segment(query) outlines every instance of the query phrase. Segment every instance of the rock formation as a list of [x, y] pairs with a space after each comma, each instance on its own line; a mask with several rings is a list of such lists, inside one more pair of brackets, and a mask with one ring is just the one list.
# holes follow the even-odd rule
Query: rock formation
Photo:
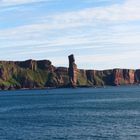
[[135, 81], [134, 82], [135, 78], [135, 71], [134, 70], [126, 69], [115, 69], [113, 70], [114, 78], [114, 84], [118, 86], [118, 85], [133, 84]]
[[75, 64], [75, 60], [73, 55], [71, 55], [67, 58], [69, 58], [69, 68], [63, 67], [56, 67], [52, 65], [51, 61], [47, 60], [43, 60], [35, 61], [37, 60], [17, 61], [0, 61], [0, 89], [3, 90], [19, 89], [24, 88], [32, 89], [35, 88], [56, 87], [82, 87], [107, 86], [105, 85], [110, 86], [129, 85], [133, 85], [140, 84], [140, 69], [135, 70], [127, 69], [122, 69], [98, 70], [89, 70], [77, 69], [77, 65]]
[[75, 87], [77, 86], [77, 73], [78, 69], [77, 71], [77, 65], [75, 63], [74, 55], [73, 54], [68, 56], [69, 60], [69, 67], [68, 72], [69, 78], [70, 86]]

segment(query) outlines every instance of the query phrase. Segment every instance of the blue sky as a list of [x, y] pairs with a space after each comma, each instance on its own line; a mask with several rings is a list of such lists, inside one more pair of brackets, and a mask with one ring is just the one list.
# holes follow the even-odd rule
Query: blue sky
[[0, 0], [0, 60], [15, 60], [38, 59], [50, 59], [55, 66], [68, 66], [68, 61], [67, 56], [72, 53], [75, 55], [76, 61], [79, 68], [94, 69], [124, 68], [140, 68], [140, 6], [140, 0]]

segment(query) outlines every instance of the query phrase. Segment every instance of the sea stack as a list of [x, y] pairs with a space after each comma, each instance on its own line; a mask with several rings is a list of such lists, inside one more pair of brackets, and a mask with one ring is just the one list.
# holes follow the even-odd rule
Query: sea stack
[[69, 77], [70, 86], [72, 87], [76, 87], [77, 85], [77, 71], [78, 73], [77, 65], [75, 63], [74, 55], [72, 54], [68, 56], [69, 62], [69, 67], [68, 71]]

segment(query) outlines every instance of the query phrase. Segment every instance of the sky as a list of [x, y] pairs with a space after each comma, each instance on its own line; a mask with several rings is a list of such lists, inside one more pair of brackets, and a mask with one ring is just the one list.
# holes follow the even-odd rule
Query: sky
[[100, 69], [123, 68], [127, 68], [140, 69], [140, 4], [140, 0], [0, 0], [0, 60], [18, 60], [37, 59], [35, 60], [46, 59], [51, 60], [53, 65], [58, 66], [68, 66], [68, 55], [74, 54], [78, 68], [91, 69]]

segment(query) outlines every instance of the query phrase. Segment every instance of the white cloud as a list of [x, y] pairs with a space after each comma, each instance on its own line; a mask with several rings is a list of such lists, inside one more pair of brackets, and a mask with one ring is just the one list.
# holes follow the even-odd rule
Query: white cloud
[[[90, 8], [72, 12], [61, 13], [53, 15], [42, 17], [36, 18], [35, 23], [19, 27], [8, 30], [6, 31], [9, 32], [9, 30], [11, 34], [16, 35], [17, 33], [22, 31], [28, 33], [30, 32], [33, 33], [38, 31], [47, 30], [61, 29], [87, 26], [96, 27], [96, 25], [110, 24], [118, 22], [116, 23], [118, 23], [130, 21], [140, 20], [140, 1], [138, 0], [126, 0], [124, 4], [119, 4], [113, 5], [106, 7]], [[37, 0], [12, 0], [2, 0], [2, 3], [9, 4], [17, 4], [26, 3], [37, 2]], [[36, 21], [37, 21], [39, 22], [36, 23]]]
[[[140, 0], [127, 0], [122, 4], [117, 4], [109, 6], [103, 7], [92, 8], [84, 9], [77, 11], [62, 13], [53, 14], [49, 16], [44, 16], [36, 18], [34, 22], [31, 24], [26, 25], [13, 28], [0, 30], [0, 44], [1, 46], [9, 48], [8, 52], [15, 52], [10, 58], [17, 58], [21, 56], [25, 56], [41, 57], [45, 56], [55, 62], [54, 64], [57, 65], [66, 64], [67, 60], [65, 62], [64, 58], [65, 56], [61, 57], [60, 55], [53, 57], [49, 54], [53, 54], [55, 52], [65, 52], [66, 55], [70, 52], [75, 52], [78, 50], [83, 51], [86, 53], [92, 53], [87, 51], [88, 48], [92, 50], [94, 55], [89, 54], [85, 56], [84, 54], [77, 53], [78, 63], [82, 62], [86, 64], [87, 63], [101, 63], [101, 65], [105, 63], [114, 62], [112, 61], [119, 63], [120, 60], [124, 60], [130, 58], [138, 58], [140, 50], [139, 48], [140, 42], [140, 30], [139, 25], [137, 26], [130, 24], [125, 24], [134, 21], [140, 21]], [[34, 2], [39, 2], [39, 0], [10, 0], [3, 0], [3, 5], [17, 5]], [[127, 46], [127, 53], [115, 54], [115, 49], [118, 44], [120, 52], [121, 51]], [[112, 49], [112, 53], [108, 54], [109, 47], [113, 48]], [[104, 52], [99, 54], [99, 51]], [[1, 57], [3, 52], [1, 52], [0, 55]], [[122, 65], [121, 61], [119, 65]], [[97, 53], [97, 55], [94, 54]]]
[[93, 25], [96, 21], [97, 23], [101, 21], [106, 22], [111, 21], [118, 22], [123, 21], [121, 22], [135, 20], [140, 20], [140, 1], [138, 0], [126, 0], [125, 3], [121, 4], [116, 4], [106, 7], [89, 8], [82, 10], [78, 11], [70, 12], [63, 14], [54, 15], [54, 16], [49, 18], [52, 20], [55, 24], [55, 22], [60, 23], [64, 23], [64, 28], [66, 23], [68, 25], [71, 24], [83, 24], [88, 26], [88, 25], [92, 23]]
[[[71, 30], [72, 28], [83, 27], [91, 27], [92, 30], [98, 26], [105, 26], [110, 24], [114, 24], [119, 22], [125, 22], [137, 20], [140, 20], [140, 4], [139, 0], [128, 0], [122, 5], [114, 5], [107, 7], [103, 7], [86, 9], [78, 11], [64, 13], [42, 17], [35, 20], [39, 21], [40, 22], [14, 28], [1, 31], [0, 32], [0, 37], [4, 39], [4, 36], [8, 37], [9, 36], [13, 38], [22, 38], [23, 36], [27, 38], [33, 37], [38, 37], [39, 34], [53, 30], [59, 30], [66, 29]], [[29, 2], [26, 0], [21, 0], [20, 2], [17, 0], [10, 0], [12, 1], [11, 3], [23, 3]], [[9, 2], [9, 0], [5, 0], [5, 4]], [[37, 0], [31, 0], [33, 1], [31, 2], [35, 1]]]
[[36, 2], [40, 2], [44, 0], [1, 0], [0, 2], [0, 6], [14, 6], [23, 4], [27, 4]]

